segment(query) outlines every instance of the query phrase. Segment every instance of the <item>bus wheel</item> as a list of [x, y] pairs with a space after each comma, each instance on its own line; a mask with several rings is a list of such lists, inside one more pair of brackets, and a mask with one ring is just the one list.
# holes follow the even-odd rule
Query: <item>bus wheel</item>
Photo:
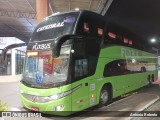
[[152, 75], [152, 82], [154, 82], [154, 75]]
[[109, 104], [109, 103], [111, 99], [110, 91], [107, 87], [103, 87], [100, 94], [100, 98], [98, 99], [100, 99], [99, 106], [100, 107], [104, 106], [108, 104]]
[[149, 75], [147, 81], [147, 87], [151, 87], [152, 85], [152, 79]]

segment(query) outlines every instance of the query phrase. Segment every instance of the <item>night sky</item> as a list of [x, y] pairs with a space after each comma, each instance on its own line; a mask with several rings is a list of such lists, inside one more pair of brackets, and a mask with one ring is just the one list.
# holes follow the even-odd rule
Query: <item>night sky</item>
[[109, 9], [105, 15], [108, 19], [114, 23], [123, 27], [127, 30], [141, 37], [145, 40], [149, 41], [150, 39], [154, 37], [155, 38], [159, 41], [159, 47], [160, 45], [160, 0], [114, 0], [112, 4]]

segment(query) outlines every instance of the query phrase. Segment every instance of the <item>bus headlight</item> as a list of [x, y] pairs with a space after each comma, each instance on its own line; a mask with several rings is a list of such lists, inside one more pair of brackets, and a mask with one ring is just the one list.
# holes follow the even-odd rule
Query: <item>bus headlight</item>
[[57, 94], [49, 97], [54, 100], [60, 99], [59, 98], [59, 94]]
[[50, 96], [51, 99], [56, 100], [57, 100], [66, 96], [72, 93], [72, 90], [71, 90], [61, 93]]

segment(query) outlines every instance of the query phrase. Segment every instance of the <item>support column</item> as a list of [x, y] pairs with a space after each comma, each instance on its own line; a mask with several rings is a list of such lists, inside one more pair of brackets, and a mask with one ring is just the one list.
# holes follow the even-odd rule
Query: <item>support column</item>
[[16, 73], [16, 63], [15, 58], [16, 60], [16, 56], [15, 53], [16, 55], [15, 49], [12, 49], [11, 52], [11, 75], [15, 75]]
[[48, 16], [49, 14], [49, 4], [48, 0], [36, 0], [36, 10], [37, 14], [36, 19], [37, 24], [39, 24], [43, 19], [44, 18]]

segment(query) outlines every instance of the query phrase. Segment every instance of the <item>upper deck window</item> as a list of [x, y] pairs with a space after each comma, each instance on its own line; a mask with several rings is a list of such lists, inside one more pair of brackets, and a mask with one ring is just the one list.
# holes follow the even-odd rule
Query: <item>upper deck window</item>
[[105, 22], [104, 17], [94, 13], [90, 12], [82, 12], [80, 17], [79, 18], [76, 31], [76, 34], [83, 35], [87, 37], [102, 38], [105, 25]]
[[124, 38], [124, 43], [127, 44], [129, 43], [129, 40], [126, 38]]
[[102, 28], [98, 28], [98, 35], [102, 36], [103, 34], [103, 29]]
[[129, 40], [129, 45], [132, 45], [132, 40]]
[[108, 35], [109, 37], [115, 39], [116, 38], [116, 34], [115, 34], [111, 32], [109, 32]]
[[84, 23], [84, 32], [89, 32], [89, 24], [85, 22]]

